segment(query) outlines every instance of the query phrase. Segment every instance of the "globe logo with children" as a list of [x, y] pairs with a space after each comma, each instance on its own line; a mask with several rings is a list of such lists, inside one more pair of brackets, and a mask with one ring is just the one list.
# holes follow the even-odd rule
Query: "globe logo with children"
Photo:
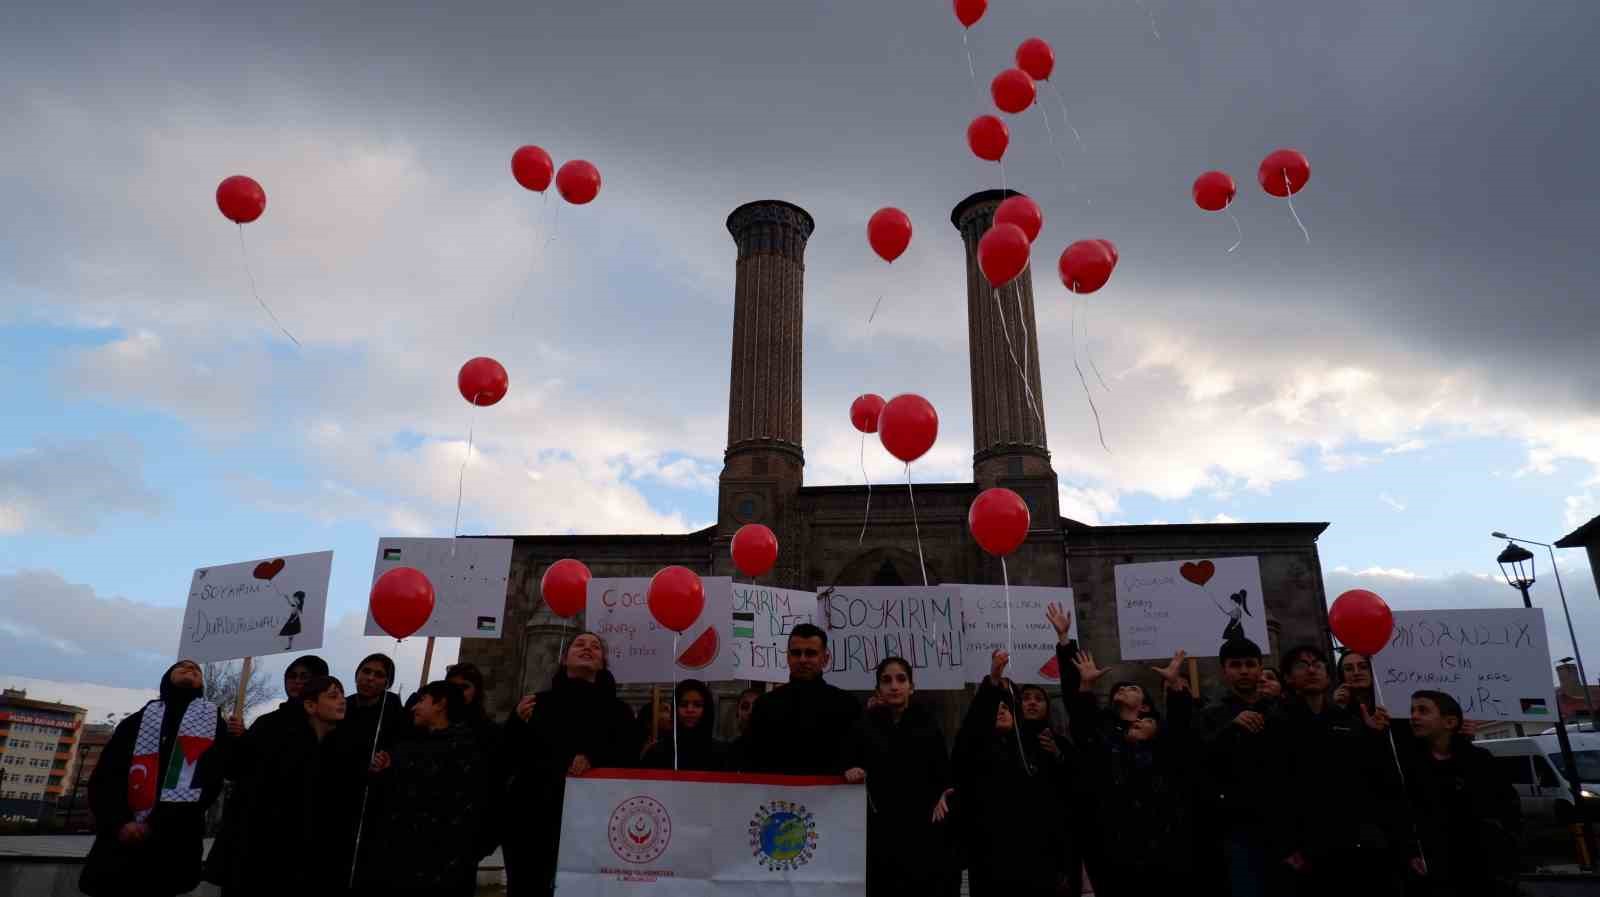
[[815, 816], [802, 805], [792, 801], [775, 800], [760, 804], [751, 820], [748, 830], [750, 851], [758, 864], [771, 871], [791, 871], [806, 864], [814, 855], [817, 842]]
[[638, 864], [649, 863], [660, 857], [666, 850], [671, 838], [671, 820], [664, 805], [649, 796], [636, 796], [624, 801], [616, 807], [610, 817], [608, 827], [608, 841], [617, 856], [627, 862]]

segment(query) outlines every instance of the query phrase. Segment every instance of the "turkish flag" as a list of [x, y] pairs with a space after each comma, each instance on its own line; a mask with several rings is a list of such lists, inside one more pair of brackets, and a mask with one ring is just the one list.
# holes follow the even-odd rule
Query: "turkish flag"
[[145, 811], [153, 808], [157, 800], [159, 760], [156, 754], [133, 757], [129, 772], [128, 795], [130, 809], [136, 811]]

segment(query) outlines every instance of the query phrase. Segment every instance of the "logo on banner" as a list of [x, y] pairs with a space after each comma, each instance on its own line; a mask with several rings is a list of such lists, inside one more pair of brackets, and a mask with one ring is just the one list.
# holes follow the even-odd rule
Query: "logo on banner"
[[625, 800], [615, 808], [610, 817], [608, 828], [609, 843], [616, 855], [626, 862], [642, 864], [654, 861], [666, 851], [671, 835], [671, 819], [665, 807], [655, 799], [647, 796], [637, 796]]
[[751, 820], [748, 831], [751, 851], [758, 864], [771, 871], [791, 871], [809, 862], [814, 855], [817, 841], [815, 818], [804, 806], [795, 802], [778, 800], [760, 804]]

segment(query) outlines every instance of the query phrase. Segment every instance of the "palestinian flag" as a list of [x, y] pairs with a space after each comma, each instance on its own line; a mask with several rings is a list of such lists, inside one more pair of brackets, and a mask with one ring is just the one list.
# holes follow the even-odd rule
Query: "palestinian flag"
[[732, 616], [733, 622], [733, 634], [735, 638], [754, 638], [754, 612], [734, 612]]
[[397, 548], [385, 548], [383, 551], [383, 560], [388, 561], [397, 561], [401, 559], [401, 550]]

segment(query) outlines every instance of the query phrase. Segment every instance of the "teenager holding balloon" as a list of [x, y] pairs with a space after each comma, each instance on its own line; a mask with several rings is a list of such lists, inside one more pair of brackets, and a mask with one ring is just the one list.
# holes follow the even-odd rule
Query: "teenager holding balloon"
[[900, 657], [888, 657], [876, 666], [876, 699], [856, 728], [847, 778], [864, 780], [869, 793], [867, 876], [867, 890], [874, 897], [914, 897], [955, 893], [960, 877], [955, 865], [944, 861], [945, 821], [949, 811], [945, 796], [951, 783], [951, 771], [944, 736], [929, 710], [911, 700], [916, 688], [911, 663]]
[[726, 744], [715, 739], [715, 699], [709, 687], [698, 679], [685, 679], [675, 685], [673, 705], [676, 709], [677, 719], [675, 730], [670, 725], [654, 743], [644, 751], [641, 766], [652, 769], [703, 771], [720, 771], [728, 768], [729, 750]]

